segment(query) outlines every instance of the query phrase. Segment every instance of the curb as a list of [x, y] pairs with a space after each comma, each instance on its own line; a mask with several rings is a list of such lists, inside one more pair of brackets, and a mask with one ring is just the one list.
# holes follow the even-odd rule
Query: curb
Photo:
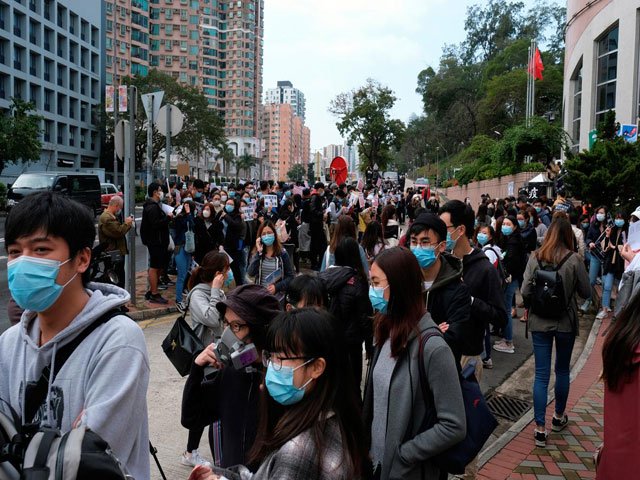
[[[534, 412], [532, 407], [515, 423], [504, 433], [497, 439], [480, 453], [478, 457], [478, 471], [487, 463], [528, 425], [534, 420]], [[570, 373], [570, 384], [574, 381], [583, 368], [587, 360], [591, 354], [602, 323], [602, 319], [595, 319], [592, 325], [588, 338], [580, 355], [576, 361]], [[548, 395], [548, 405], [554, 401], [555, 397], [553, 390], [550, 385], [550, 391]]]
[[179, 312], [175, 306], [170, 306], [172, 307], [167, 307], [152, 309], [134, 311], [130, 311], [126, 314], [135, 321], [141, 321], [155, 318]]

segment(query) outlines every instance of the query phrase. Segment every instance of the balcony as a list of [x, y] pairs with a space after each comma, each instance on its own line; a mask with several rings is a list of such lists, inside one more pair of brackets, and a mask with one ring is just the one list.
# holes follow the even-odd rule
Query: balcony
[[5, 88], [0, 88], [0, 98], [1, 98], [5, 99], [6, 97], [6, 93], [4, 89]]
[[44, 141], [46, 142], [50, 142], [50, 139], [51, 137], [49, 133], [44, 133]]
[[22, 70], [21, 63], [19, 60], [14, 60], [14, 62], [13, 64], [15, 69], [20, 70]]
[[44, 106], [45, 111], [51, 112], [51, 107], [50, 103], [45, 103]]
[[63, 139], [62, 136], [58, 136], [57, 139], [58, 144], [62, 144], [63, 143]]
[[21, 37], [21, 28], [18, 26], [14, 26], [13, 31], [16, 36]]
[[30, 42], [34, 44], [38, 43], [36, 41], [36, 37], [33, 33], [29, 38], [30, 38]]
[[36, 67], [30, 67], [30, 73], [32, 76], [36, 76], [37, 75], [37, 71]]
[[5, 29], [5, 22], [4, 18], [0, 18], [0, 27], [1, 29]]
[[57, 112], [59, 115], [63, 115], [63, 111], [62, 107], [59, 106], [57, 110]]
[[44, 80], [46, 81], [50, 81], [50, 73], [46, 72], [44, 74]]
[[57, 82], [58, 86], [63, 86], [63, 80], [62, 78], [58, 78]]

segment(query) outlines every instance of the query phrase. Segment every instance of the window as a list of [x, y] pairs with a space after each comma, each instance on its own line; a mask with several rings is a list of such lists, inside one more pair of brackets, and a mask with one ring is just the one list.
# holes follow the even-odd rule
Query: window
[[571, 130], [572, 146], [576, 151], [579, 149], [580, 138], [581, 116], [582, 86], [582, 61], [580, 61], [571, 80], [572, 96], [573, 105], [572, 114], [572, 126]]
[[606, 113], [610, 110], [615, 108], [617, 70], [618, 50], [618, 41], [619, 27], [616, 25], [602, 36], [598, 43], [598, 48], [596, 90], [596, 125], [603, 121]]

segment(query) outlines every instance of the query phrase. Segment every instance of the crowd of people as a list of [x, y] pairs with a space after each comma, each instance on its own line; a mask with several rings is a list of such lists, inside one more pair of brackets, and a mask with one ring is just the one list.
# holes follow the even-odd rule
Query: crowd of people
[[[471, 365], [477, 378], [519, 347], [514, 331], [531, 331], [535, 362], [533, 392], [536, 427], [531, 440], [545, 448], [549, 433], [545, 420], [553, 347], [555, 343], [556, 402], [550, 429], [559, 433], [570, 423], [565, 411], [569, 390], [569, 364], [581, 315], [596, 305], [595, 284], [603, 286], [598, 320], [612, 315], [612, 292], [620, 278], [630, 291], [615, 302], [617, 321], [604, 356], [611, 362], [624, 359], [624, 366], [604, 365], [608, 394], [622, 405], [630, 399], [619, 392], [637, 372], [639, 333], [637, 311], [629, 311], [637, 302], [636, 283], [628, 275], [640, 267], [640, 258], [628, 244], [628, 224], [640, 220], [640, 207], [631, 214], [558, 199], [517, 197], [493, 199], [485, 195], [475, 209], [468, 201], [439, 199], [434, 193], [379, 184], [291, 184], [263, 181], [218, 186], [197, 181], [149, 184], [142, 217], [141, 238], [149, 253], [147, 302], [166, 305], [171, 287], [179, 310], [189, 313], [193, 330], [205, 346], [193, 359], [182, 397], [181, 424], [190, 431], [181, 462], [194, 468], [189, 479], [443, 479], [448, 475], [433, 458], [464, 440], [468, 428], [458, 372]], [[84, 326], [130, 300], [126, 292], [116, 286], [88, 282], [86, 274], [95, 237], [93, 218], [76, 203], [49, 192], [27, 197], [8, 215], [6, 233], [10, 292], [23, 313], [21, 323], [0, 336], [0, 367], [11, 374], [0, 378], [0, 394], [15, 410], [24, 412], [26, 386]], [[102, 436], [134, 478], [149, 479], [148, 434], [145, 394], [148, 382], [149, 362], [142, 332], [122, 314], [117, 314], [79, 345], [77, 362], [66, 362], [49, 386], [49, 393], [34, 418], [43, 425], [68, 430], [82, 422]], [[130, 219], [118, 224], [120, 204], [116, 199], [101, 218], [100, 238], [126, 254], [126, 243], [116, 241], [131, 227]], [[601, 456], [603, 465], [615, 465], [618, 448], [607, 445]], [[207, 428], [211, 462], [198, 449]], [[470, 461], [463, 478], [476, 478], [476, 460]], [[422, 350], [419, 339], [430, 333], [437, 334]], [[423, 396], [421, 371], [426, 372], [429, 395]]]

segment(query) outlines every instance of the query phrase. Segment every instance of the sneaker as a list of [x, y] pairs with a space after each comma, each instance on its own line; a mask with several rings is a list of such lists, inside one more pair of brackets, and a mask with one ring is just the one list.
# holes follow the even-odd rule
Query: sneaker
[[153, 303], [166, 304], [168, 303], [168, 300], [162, 297], [160, 293], [156, 293], [158, 294], [151, 294], [149, 300], [149, 301]]
[[556, 418], [555, 414], [552, 418], [552, 430], [555, 432], [559, 432], [563, 430], [567, 425], [569, 421], [568, 417], [565, 413], [561, 419]]
[[596, 315], [596, 319], [602, 320], [608, 316], [610, 312], [610, 310], [605, 308], [602, 308], [600, 312]]
[[486, 369], [493, 369], [493, 364], [492, 359], [486, 359], [488, 360], [483, 360], [483, 368]]
[[151, 291], [147, 291], [145, 294], [145, 298], [146, 300], [150, 300], [151, 298]]
[[180, 462], [183, 465], [194, 467], [201, 465], [207, 467], [211, 467], [211, 463], [205, 459], [200, 455], [197, 449], [190, 452], [184, 452], [181, 457]]
[[546, 430], [542, 432], [541, 432], [536, 429], [535, 431], [534, 429], [534, 435], [535, 443], [537, 447], [542, 447], [542, 448], [546, 447], [546, 442], [548, 434]]
[[581, 312], [586, 314], [589, 310], [591, 306], [591, 301], [592, 300], [588, 299], [580, 306], [580, 310]]
[[599, 276], [596, 280], [596, 284], [598, 285], [602, 285], [602, 281], [600, 277]]
[[184, 302], [176, 302], [176, 307], [180, 313], [184, 313], [186, 311], [187, 307], [186, 303]]
[[514, 346], [512, 342], [508, 342], [504, 340], [495, 344], [494, 343], [493, 349], [499, 352], [505, 353], [514, 354], [515, 352]]

